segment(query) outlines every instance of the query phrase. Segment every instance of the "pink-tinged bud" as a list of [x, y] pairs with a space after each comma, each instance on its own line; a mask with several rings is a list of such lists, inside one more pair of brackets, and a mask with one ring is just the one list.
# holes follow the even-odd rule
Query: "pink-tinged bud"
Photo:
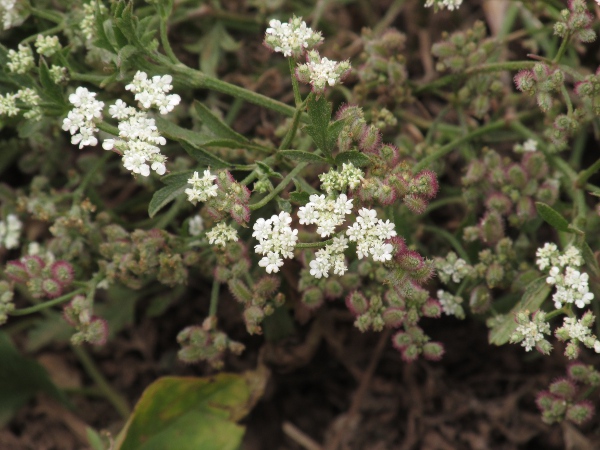
[[523, 223], [535, 217], [537, 213], [536, 210], [535, 205], [531, 197], [521, 197], [518, 201], [516, 205], [516, 214], [519, 219], [519, 223]]
[[546, 177], [548, 173], [548, 167], [545, 156], [541, 153], [535, 152], [531, 153], [531, 152], [524, 155], [522, 162], [523, 167], [529, 176], [534, 179], [542, 179]]
[[409, 190], [409, 185], [408, 181], [403, 178], [401, 174], [390, 174], [386, 179], [386, 183], [393, 188], [396, 192], [397, 197], [403, 197], [408, 194]]
[[503, 215], [507, 215], [511, 211], [512, 207], [512, 203], [509, 198], [505, 195], [501, 193], [497, 192], [489, 196], [485, 203], [487, 209], [496, 211]]
[[229, 280], [228, 285], [229, 290], [237, 301], [243, 304], [249, 304], [252, 300], [253, 296], [252, 292], [248, 287], [242, 280], [238, 279]]
[[409, 334], [403, 331], [401, 331], [397, 333], [392, 337], [392, 343], [395, 348], [400, 351], [404, 350], [407, 347], [412, 344], [412, 339]]
[[482, 160], [473, 160], [468, 166], [466, 174], [462, 177], [462, 181], [463, 185], [468, 186], [477, 183], [481, 181], [485, 178], [487, 171], [487, 167]]
[[45, 296], [49, 298], [55, 298], [61, 296], [63, 291], [62, 286], [58, 282], [53, 279], [44, 279], [41, 283], [41, 288]]
[[421, 308], [423, 316], [431, 318], [440, 318], [442, 310], [440, 304], [437, 300], [433, 299], [428, 299], [425, 304]]
[[368, 300], [366, 298], [360, 291], [354, 291], [349, 294], [346, 298], [346, 305], [347, 307], [353, 315], [358, 316], [365, 313], [368, 310], [369, 306]]
[[302, 303], [311, 310], [314, 310], [320, 307], [324, 302], [324, 298], [323, 291], [316, 287], [312, 287], [303, 292], [302, 297]]
[[246, 324], [247, 330], [250, 334], [261, 334], [262, 330], [259, 325], [265, 317], [265, 313], [260, 307], [256, 306], [252, 306], [244, 310], [243, 316]]
[[549, 93], [545, 92], [539, 92], [536, 96], [536, 100], [539, 107], [543, 112], [547, 112], [551, 109], [553, 102], [552, 96]]
[[568, 377], [577, 382], [589, 384], [587, 380], [588, 376], [590, 372], [590, 368], [584, 364], [580, 362], [572, 362], [567, 368]]
[[381, 205], [385, 206], [389, 206], [395, 203], [396, 199], [397, 199], [396, 192], [393, 188], [384, 182], [380, 182], [376, 195], [377, 199]]
[[240, 278], [244, 276], [249, 272], [251, 265], [251, 260], [247, 257], [244, 256], [239, 260], [231, 266], [231, 273], [234, 278]]
[[326, 298], [331, 300], [336, 299], [342, 297], [344, 292], [344, 288], [338, 280], [334, 278], [331, 278], [326, 281], [324, 289], [324, 293]]
[[555, 398], [550, 392], [546, 391], [541, 391], [537, 394], [535, 402], [538, 408], [543, 411], [550, 409], [555, 400]]
[[584, 400], [568, 407], [566, 414], [566, 418], [571, 421], [578, 425], [580, 425], [590, 420], [594, 415], [595, 411], [594, 407], [592, 403]]
[[102, 318], [98, 317], [93, 317], [90, 322], [88, 326], [87, 334], [89, 337], [88, 342], [94, 345], [103, 345], [107, 342], [109, 329], [108, 328], [108, 324], [106, 320]]
[[233, 205], [230, 211], [231, 217], [240, 225], [245, 226], [249, 222], [250, 218], [250, 210], [248, 206], [236, 201]]
[[591, 83], [587, 81], [582, 81], [584, 82], [579, 82], [575, 83], [574, 88], [574, 93], [580, 97], [588, 97], [594, 94], [594, 89], [592, 83]]
[[430, 280], [435, 274], [435, 269], [433, 260], [424, 260], [424, 263], [420, 269], [415, 270], [410, 273], [410, 278], [419, 284], [423, 284]]
[[225, 213], [216, 209], [217, 208], [210, 207], [206, 205], [203, 208], [205, 212], [217, 222], [221, 221], [225, 217]]
[[439, 186], [437, 176], [434, 171], [428, 170], [423, 170], [417, 174], [414, 178], [411, 183], [411, 187], [414, 187], [419, 190], [416, 193], [430, 199], [434, 198], [438, 194]]
[[480, 222], [479, 227], [481, 236], [483, 241], [489, 245], [495, 245], [498, 241], [504, 237], [504, 224], [501, 216], [497, 212], [491, 211], [486, 213]]
[[397, 255], [406, 251], [407, 249], [405, 241], [402, 237], [396, 236], [386, 240], [386, 244], [387, 243], [391, 244], [393, 248], [392, 253], [393, 256]]
[[363, 152], [368, 153], [376, 153], [381, 145], [381, 135], [379, 129], [372, 125], [365, 128], [363, 133], [360, 138], [359, 147]]
[[280, 284], [280, 280], [278, 277], [270, 276], [263, 276], [254, 286], [254, 292], [258, 295], [262, 297], [267, 297], [275, 293], [279, 288]]
[[557, 201], [559, 192], [557, 183], [549, 182], [544, 182], [538, 189], [536, 195], [536, 199], [550, 205], [552, 205]]
[[36, 255], [29, 255], [22, 258], [22, 262], [23, 262], [30, 277], [36, 277], [40, 276], [42, 271], [45, 266], [45, 263], [42, 258]]
[[310, 71], [308, 66], [306, 65], [300, 65], [296, 67], [295, 74], [296, 78], [302, 83], [306, 84], [310, 83]]
[[514, 78], [515, 86], [519, 91], [527, 93], [531, 93], [535, 88], [536, 81], [533, 72], [529, 70], [520, 70]]
[[489, 288], [492, 289], [500, 286], [500, 285], [503, 280], [505, 275], [505, 271], [503, 267], [499, 263], [495, 262], [488, 266], [486, 273], [486, 282]]
[[527, 185], [528, 179], [527, 175], [524, 169], [520, 165], [516, 164], [512, 164], [507, 168], [506, 172], [506, 176], [511, 185], [519, 189], [523, 189]]
[[5, 273], [10, 279], [19, 283], [26, 283], [29, 279], [29, 274], [26, 267], [24, 263], [18, 260], [8, 261], [5, 267]]
[[382, 319], [386, 326], [397, 328], [401, 326], [407, 313], [403, 309], [396, 307], [388, 307], [382, 314]]
[[491, 305], [491, 294], [488, 288], [483, 285], [479, 285], [472, 290], [470, 296], [469, 305], [473, 313], [478, 314], [482, 314], [488, 311]]
[[383, 161], [386, 166], [390, 168], [394, 167], [398, 164], [399, 160], [399, 151], [397, 147], [393, 145], [389, 144], [384, 144], [379, 148], [378, 153], [380, 157]]
[[398, 264], [402, 269], [410, 272], [419, 270], [423, 266], [424, 262], [423, 257], [416, 251], [407, 249], [403, 252], [395, 255], [395, 259]]
[[384, 299], [390, 306], [395, 307], [402, 309], [404, 309], [406, 305], [404, 300], [395, 289], [389, 289], [385, 292], [384, 297]]
[[74, 278], [74, 271], [72, 265], [66, 261], [55, 261], [51, 266], [50, 269], [53, 279], [59, 283], [62, 287], [66, 287], [70, 285]]
[[574, 398], [577, 392], [576, 386], [571, 380], [564, 378], [559, 378], [549, 385], [549, 392], [557, 396], [567, 400], [570, 400]]
[[426, 359], [434, 361], [440, 361], [443, 356], [445, 352], [444, 348], [442, 343], [437, 342], [429, 342], [424, 345], [422, 351], [423, 351], [423, 355]]
[[418, 346], [414, 344], [412, 344], [404, 348], [401, 352], [401, 356], [403, 360], [404, 361], [408, 363], [415, 362], [413, 361], [417, 360], [420, 353]]
[[404, 204], [408, 207], [408, 209], [417, 214], [421, 214], [424, 213], [427, 207], [427, 201], [422, 197], [418, 195], [411, 194], [406, 196], [405, 196], [403, 200]]

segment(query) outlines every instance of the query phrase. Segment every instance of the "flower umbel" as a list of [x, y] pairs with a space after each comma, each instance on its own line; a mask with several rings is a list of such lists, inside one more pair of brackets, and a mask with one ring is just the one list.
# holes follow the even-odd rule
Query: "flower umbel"
[[184, 191], [188, 196], [188, 200], [195, 205], [198, 201], [205, 202], [211, 197], [216, 197], [217, 195], [218, 186], [214, 182], [217, 178], [216, 176], [211, 174], [210, 170], [204, 170], [203, 176], [200, 179], [198, 172], [194, 172], [192, 178], [188, 179], [188, 184], [192, 186]]
[[318, 51], [312, 49], [307, 55], [307, 63], [299, 65], [296, 70], [296, 76], [300, 82], [311, 84], [313, 91], [318, 94], [323, 93], [328, 86], [330, 87], [340, 83], [351, 68], [349, 61], [336, 62], [325, 57], [321, 58]]
[[313, 47], [320, 43], [323, 39], [320, 32], [316, 32], [307, 26], [301, 17], [293, 16], [288, 23], [282, 23], [281, 21], [274, 19], [269, 22], [270, 27], [266, 29], [264, 45], [273, 51], [282, 53], [286, 57], [293, 57], [298, 58], [308, 49]]
[[218, 245], [224, 247], [228, 241], [238, 241], [238, 236], [237, 231], [231, 226], [223, 222], [221, 222], [214, 227], [206, 233], [206, 235], [211, 245]]
[[259, 254], [266, 255], [259, 261], [259, 266], [264, 267], [268, 273], [278, 272], [283, 263], [283, 258], [292, 258], [294, 249], [297, 239], [298, 230], [292, 229], [290, 226], [292, 220], [289, 213], [281, 212], [267, 220], [260, 218], [256, 221], [253, 227], [254, 231], [252, 236], [256, 238], [259, 242], [255, 247], [255, 251]]

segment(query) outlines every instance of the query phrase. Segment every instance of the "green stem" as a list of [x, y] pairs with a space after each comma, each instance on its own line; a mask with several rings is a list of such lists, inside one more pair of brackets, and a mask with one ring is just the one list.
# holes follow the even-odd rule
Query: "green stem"
[[562, 314], [567, 314], [567, 312], [563, 309], [565, 308], [559, 308], [561, 309], [556, 309], [546, 314], [546, 321], [550, 320], [553, 318], [558, 316]]
[[289, 129], [281, 143], [279, 147], [281, 149], [288, 149], [293, 139], [296, 134], [302, 114], [304, 110], [306, 104], [313, 94], [311, 92], [304, 101], [297, 105], [295, 113], [292, 119], [292, 123]]
[[125, 398], [114, 389], [108, 382], [96, 366], [93, 360], [85, 350], [83, 347], [72, 345], [72, 350], [78, 358], [87, 373], [108, 400], [114, 407], [121, 416], [122, 418], [126, 419], [130, 416], [131, 411]]
[[561, 87], [561, 92], [567, 106], [568, 114], [570, 116], [572, 115], [573, 111], [573, 106], [570, 97], [566, 88], [564, 84]]
[[97, 160], [93, 167], [86, 174], [82, 180], [80, 184], [74, 192], [74, 200], [79, 201], [84, 194], [86, 189], [88, 185], [91, 181], [98, 170], [103, 167], [111, 155], [111, 152], [105, 152], [105, 154]]
[[569, 32], [567, 32], [567, 33], [563, 39], [559, 48], [556, 55], [552, 61], [553, 64], [557, 64], [560, 60], [564, 54], [566, 50], [568, 42], [570, 41], [570, 37], [571, 37]]
[[588, 179], [600, 169], [600, 159], [599, 159], [591, 165], [591, 166], [584, 170], [579, 173], [576, 180], [576, 185], [580, 187], [585, 186]]
[[286, 188], [288, 184], [292, 181], [295, 176], [309, 164], [307, 163], [299, 163], [268, 195], [259, 201], [253, 204], [249, 205], [249, 209], [253, 211], [261, 208], [264, 206]]
[[211, 296], [210, 301], [209, 312], [209, 316], [212, 317], [216, 317], [219, 300], [220, 283], [219, 282], [215, 280], [212, 285]]
[[47, 20], [55, 23], [60, 24], [64, 22], [64, 18], [62, 14], [54, 12], [50, 12], [32, 7], [29, 7], [29, 11], [33, 16]]
[[119, 129], [116, 127], [105, 122], [101, 122], [95, 125], [101, 130], [105, 132], [115, 136], [119, 136]]
[[458, 196], [448, 197], [437, 200], [430, 203], [429, 204], [425, 212], [425, 214], [431, 213], [434, 210], [447, 205], [454, 204], [464, 204], [465, 200], [463, 196], [459, 195]]
[[69, 300], [73, 297], [79, 294], [82, 294], [86, 292], [86, 288], [81, 288], [59, 297], [27, 308], [18, 309], [8, 313], [12, 316], [21, 316], [35, 313], [65, 302]]
[[162, 45], [164, 50], [166, 54], [173, 64], [181, 64], [177, 57], [173, 51], [168, 38], [167, 23], [167, 18], [160, 18], [160, 36]]
[[171, 207], [165, 214], [161, 216], [159, 220], [154, 224], [153, 228], [162, 229], [166, 228], [177, 215], [183, 205], [187, 200], [183, 197], [178, 197], [174, 204]]
[[320, 242], [308, 243], [297, 243], [295, 246], [296, 249], [303, 249], [318, 248], [325, 247], [325, 246], [333, 243], [333, 238], [328, 240]]
[[295, 70], [295, 64], [296, 62], [294, 58], [288, 58], [288, 63], [290, 71], [291, 79], [296, 107], [297, 111], [302, 103], [301, 93], [300, 94], [298, 81], [296, 77]]
[[34, 42], [37, 38], [38, 35], [54, 35], [62, 31], [65, 27], [64, 23], [60, 23], [60, 24], [47, 30], [41, 31], [23, 40], [22, 43], [29, 43]]

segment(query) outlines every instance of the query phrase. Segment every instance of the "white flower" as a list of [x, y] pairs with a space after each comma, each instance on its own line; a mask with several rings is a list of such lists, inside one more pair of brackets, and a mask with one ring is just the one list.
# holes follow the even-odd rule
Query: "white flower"
[[300, 82], [311, 84], [314, 92], [318, 93], [322, 93], [327, 86], [333, 86], [341, 82], [341, 81], [350, 69], [350, 63], [347, 61], [338, 62], [330, 60], [325, 57], [321, 58], [320, 54], [315, 50], [311, 50], [307, 55], [307, 63], [297, 66], [296, 75]]
[[540, 270], [544, 270], [548, 267], [553, 265], [553, 261], [557, 261], [559, 254], [556, 244], [552, 243], [545, 243], [544, 247], [540, 248], [536, 251], [536, 263]]
[[329, 170], [329, 172], [319, 175], [319, 178], [321, 182], [321, 188], [329, 194], [335, 190], [342, 192], [349, 188], [352, 190], [360, 185], [364, 176], [364, 172], [360, 169], [356, 167], [351, 163], [343, 163], [341, 172], [333, 169]]
[[5, 96], [0, 95], [0, 115], [6, 115], [10, 117], [14, 116], [18, 114], [20, 110], [16, 105], [17, 95], [15, 94], [11, 94], [7, 93]]
[[299, 57], [305, 50], [318, 44], [323, 40], [321, 33], [315, 32], [310, 28], [306, 24], [301, 18], [293, 16], [288, 23], [282, 23], [278, 20], [274, 19], [269, 22], [269, 28], [267, 28], [264, 42], [267, 47], [276, 52], [280, 52], [287, 57]]
[[30, 109], [24, 115], [25, 118], [39, 120], [42, 116], [42, 111], [39, 105], [41, 101], [41, 97], [38, 95], [36, 91], [30, 88], [23, 88], [25, 89], [18, 90], [16, 94], [16, 98], [17, 98], [26, 105]]
[[356, 221], [346, 232], [349, 240], [357, 243], [357, 255], [359, 259], [362, 259], [370, 254], [375, 261], [389, 261], [392, 256], [393, 246], [384, 242], [397, 234], [394, 228], [394, 224], [388, 221], [384, 222], [377, 218], [377, 212], [374, 210], [363, 208], [359, 211], [359, 216]]
[[188, 196], [188, 200], [195, 205], [198, 201], [205, 202], [211, 197], [217, 197], [218, 186], [214, 182], [217, 177], [211, 174], [210, 170], [205, 170], [202, 178], [199, 177], [198, 172], [195, 171], [192, 178], [188, 179], [188, 184], [192, 186], [184, 191]]
[[46, 57], [50, 57], [62, 48], [57, 36], [44, 36], [40, 34], [36, 37], [35, 45], [36, 49], [39, 54]]
[[453, 252], [449, 252], [446, 259], [436, 258], [435, 265], [438, 274], [443, 284], [448, 284], [451, 279], [455, 283], [459, 283], [472, 269], [472, 267], [466, 263], [466, 261], [459, 257]]
[[51, 65], [50, 69], [49, 70], [50, 76], [52, 80], [55, 84], [60, 84], [66, 82], [68, 79], [68, 73], [66, 68], [61, 66], [55, 65]]
[[278, 215], [274, 215], [269, 219], [265, 220], [261, 218], [256, 221], [253, 227], [253, 236], [258, 240], [259, 244], [255, 246], [255, 250], [258, 254], [267, 255], [261, 259], [259, 266], [265, 267], [268, 273], [278, 272], [283, 263], [282, 257], [288, 259], [293, 257], [293, 251], [297, 241], [297, 236], [298, 230], [293, 230], [290, 226], [292, 220], [290, 215], [286, 212], [282, 212]]
[[459, 296], [455, 296], [448, 292], [441, 290], [437, 290], [437, 297], [445, 315], [453, 315], [460, 319], [464, 319], [465, 315], [464, 310], [462, 306], [463, 298]]
[[22, 228], [22, 223], [15, 214], [9, 214], [5, 220], [0, 220], [0, 245], [7, 249], [13, 249], [18, 247]]
[[532, 139], [528, 139], [523, 143], [522, 147], [524, 152], [534, 152], [537, 150], [537, 146], [538, 144], [536, 140]]
[[24, 21], [25, 17], [25, 8], [23, 7], [25, 2], [22, 0], [0, 0], [0, 18], [2, 22], [2, 29], [5, 30], [20, 25]]
[[8, 61], [6, 65], [11, 72], [19, 74], [25, 74], [34, 67], [34, 60], [32, 51], [29, 45], [23, 44], [18, 44], [18, 51], [12, 50], [12, 49], [8, 51]]
[[521, 342], [526, 351], [531, 351], [533, 347], [545, 341], [544, 334], [550, 334], [550, 327], [545, 319], [546, 315], [543, 311], [539, 311], [533, 315], [530, 321], [529, 316], [529, 311], [525, 311], [517, 314], [516, 318], [518, 325], [514, 332], [510, 338], [510, 342], [514, 343]]
[[199, 236], [201, 232], [202, 232], [204, 228], [203, 221], [202, 217], [199, 215], [195, 215], [189, 220], [188, 225], [189, 234], [192, 236]]
[[299, 208], [298, 215], [300, 224], [314, 224], [318, 225], [317, 232], [321, 237], [327, 237], [335, 232], [335, 228], [343, 223], [346, 215], [352, 213], [352, 199], [349, 199], [345, 194], [341, 194], [336, 198], [327, 198], [323, 195], [312, 194], [309, 198], [310, 201], [304, 206]]
[[75, 92], [69, 96], [69, 102], [75, 106], [68, 114], [67, 118], [64, 119], [62, 129], [65, 131], [69, 131], [72, 136], [71, 142], [75, 145], [79, 144], [79, 148], [90, 145], [96, 145], [98, 141], [93, 134], [99, 131], [95, 123], [102, 120], [102, 111], [104, 103], [95, 99], [96, 94], [83, 87], [78, 87]]
[[333, 269], [334, 274], [339, 275], [343, 275], [347, 270], [347, 268], [343, 252], [348, 246], [348, 241], [345, 237], [342, 236], [338, 237], [334, 237], [332, 243], [327, 245], [322, 249], [316, 252], [315, 257], [309, 264], [311, 275], [318, 279], [329, 276], [329, 272]]
[[238, 236], [237, 231], [231, 226], [221, 222], [214, 227], [206, 233], [208, 239], [210, 244], [225, 246], [227, 242], [232, 241], [238, 241]]
[[154, 76], [150, 80], [145, 72], [138, 71], [134, 77], [133, 82], [124, 87], [135, 94], [135, 99], [142, 105], [143, 109], [149, 109], [153, 106], [157, 107], [162, 115], [172, 111], [181, 101], [180, 96], [176, 94], [166, 95], [172, 88], [172, 78], [170, 75]]
[[463, 0], [426, 0], [425, 7], [435, 6], [435, 10], [447, 8], [448, 10], [452, 11], [459, 8], [461, 5]]

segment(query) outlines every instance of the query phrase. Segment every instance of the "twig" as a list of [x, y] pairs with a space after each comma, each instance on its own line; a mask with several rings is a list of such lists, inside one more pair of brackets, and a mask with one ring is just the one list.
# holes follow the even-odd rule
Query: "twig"
[[309, 436], [299, 429], [294, 425], [290, 422], [287, 421], [282, 424], [282, 429], [285, 434], [295, 442], [300, 445], [307, 450], [322, 450], [321, 446]]

